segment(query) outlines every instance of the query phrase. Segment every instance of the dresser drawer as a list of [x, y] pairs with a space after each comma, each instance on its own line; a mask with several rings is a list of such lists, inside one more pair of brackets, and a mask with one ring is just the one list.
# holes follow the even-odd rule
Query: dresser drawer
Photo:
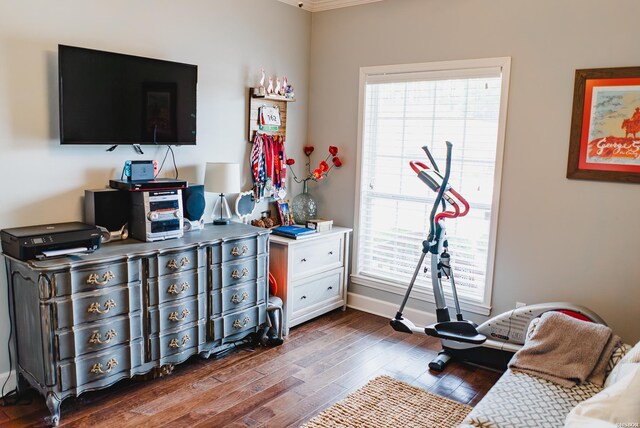
[[82, 324], [82, 327], [76, 328], [66, 329], [56, 333], [58, 354], [58, 359], [63, 360], [88, 353], [105, 350], [123, 343], [129, 342], [142, 337], [142, 329], [141, 314], [138, 310], [138, 312], [88, 324]]
[[93, 353], [58, 365], [58, 370], [60, 377], [58, 381], [60, 389], [63, 391], [93, 382], [98, 382], [104, 385], [114, 382], [124, 374], [128, 377], [136, 373], [131, 370], [142, 365], [143, 359], [143, 344], [142, 340], [138, 340], [126, 345], [112, 348], [103, 352]]
[[301, 311], [305, 311], [319, 304], [324, 305], [334, 300], [337, 301], [342, 299], [342, 288], [344, 269], [340, 268], [311, 277], [294, 284], [293, 291], [289, 301], [292, 306], [292, 314], [294, 318], [299, 315]]
[[104, 290], [93, 292], [80, 293], [69, 298], [57, 300], [55, 304], [57, 329], [61, 329], [73, 326], [78, 326], [83, 323], [108, 319], [118, 315], [126, 314], [130, 312], [134, 312], [140, 309], [141, 296], [140, 295], [140, 282], [131, 283], [126, 286], [110, 287]]
[[267, 263], [266, 255], [261, 255], [256, 258], [252, 258], [233, 262], [228, 262], [221, 265], [212, 267], [212, 281], [213, 289], [217, 289], [221, 287], [233, 286], [239, 283], [256, 280], [256, 279], [266, 277], [267, 270], [266, 261]]
[[206, 301], [204, 293], [191, 299], [184, 299], [176, 302], [166, 303], [157, 307], [152, 308], [149, 312], [150, 326], [150, 334], [181, 328], [186, 325], [191, 324], [201, 319], [206, 318], [205, 305]]
[[114, 286], [135, 282], [140, 280], [140, 260], [133, 260], [117, 263], [105, 264], [101, 264], [86, 268], [58, 273], [52, 274], [52, 279], [54, 292], [54, 296], [63, 296], [81, 292], [99, 290]]
[[258, 253], [258, 247], [256, 237], [246, 239], [227, 241], [222, 244], [222, 263], [229, 261], [242, 259], [251, 257], [255, 257]]
[[206, 280], [205, 273], [205, 266], [197, 269], [163, 276], [159, 278], [154, 278], [149, 280], [149, 305], [155, 305], [177, 300], [191, 297], [204, 292]]
[[250, 282], [223, 288], [221, 293], [222, 301], [222, 312], [225, 313], [236, 311], [254, 305], [259, 302], [264, 302], [265, 298], [265, 280], [261, 280], [257, 282]]
[[188, 250], [163, 254], [149, 259], [149, 277], [159, 277], [163, 275], [172, 274], [202, 267], [206, 265], [206, 253], [204, 248], [193, 248]]
[[256, 306], [220, 317], [211, 319], [213, 336], [211, 340], [218, 340], [222, 339], [227, 341], [234, 340], [256, 329], [260, 325], [266, 322], [266, 304], [261, 304]]
[[341, 234], [340, 236], [333, 236], [323, 240], [317, 240], [289, 248], [292, 252], [290, 259], [292, 279], [313, 275], [313, 274], [343, 266], [343, 238]]
[[[157, 361], [172, 355], [182, 353], [188, 352], [188, 356], [197, 352], [197, 348], [199, 344], [204, 343], [205, 339], [205, 319], [200, 322], [193, 324], [171, 332], [151, 337], [151, 359]], [[165, 364], [167, 361], [160, 361], [160, 364]]]

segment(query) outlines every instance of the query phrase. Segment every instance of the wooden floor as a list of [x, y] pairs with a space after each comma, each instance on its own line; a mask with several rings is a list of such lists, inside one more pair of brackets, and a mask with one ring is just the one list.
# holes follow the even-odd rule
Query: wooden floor
[[[89, 393], [62, 401], [60, 427], [220, 427], [224, 426], [247, 427], [277, 427], [298, 426], [375, 377], [384, 374], [472, 406], [479, 401], [498, 378], [500, 374], [453, 362], [442, 374], [431, 373], [426, 366], [436, 354], [440, 346], [435, 339], [423, 336], [402, 334], [392, 330], [385, 318], [349, 309], [345, 312], [338, 310], [292, 329], [282, 346], [270, 348], [238, 348], [222, 357], [205, 360], [196, 357], [177, 367], [170, 376], [147, 381], [127, 380], [105, 390]], [[0, 427], [45, 427], [43, 418], [49, 414], [42, 397], [34, 394], [31, 404], [0, 407]]]

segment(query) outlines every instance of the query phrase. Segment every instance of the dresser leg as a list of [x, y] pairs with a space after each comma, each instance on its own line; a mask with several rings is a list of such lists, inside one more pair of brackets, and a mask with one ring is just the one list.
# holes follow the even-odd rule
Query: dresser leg
[[60, 419], [60, 409], [61, 401], [52, 392], [48, 392], [46, 398], [46, 404], [51, 414], [51, 416], [46, 417], [45, 420], [46, 423], [51, 426], [58, 426]]

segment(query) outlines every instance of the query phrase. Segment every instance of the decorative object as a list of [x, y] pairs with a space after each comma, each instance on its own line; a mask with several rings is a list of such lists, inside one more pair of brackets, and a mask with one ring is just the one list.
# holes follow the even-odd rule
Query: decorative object
[[315, 218], [317, 214], [317, 204], [314, 198], [308, 191], [307, 181], [303, 181], [303, 191], [295, 197], [293, 198], [292, 205], [293, 220], [295, 224], [305, 224], [306, 220]]
[[293, 224], [293, 219], [289, 205], [288, 201], [277, 201], [279, 215], [280, 217], [280, 221], [282, 225], [287, 226]]
[[[225, 198], [225, 193], [230, 193], [237, 192], [240, 188], [240, 168], [238, 163], [207, 163], [205, 174], [205, 191], [215, 193], [219, 193], [220, 199], [214, 206], [212, 213], [213, 224], [218, 225], [224, 225], [229, 224], [231, 215], [228, 204]], [[214, 217], [219, 211], [219, 217]]]
[[304, 428], [326, 428], [339, 426], [344, 428], [369, 426], [374, 427], [396, 427], [409, 426], [413, 427], [448, 428], [459, 425], [472, 409], [471, 407], [426, 391], [387, 376], [381, 376], [369, 381], [366, 385], [324, 411], [302, 426]]
[[576, 70], [567, 178], [640, 183], [640, 66], [620, 68], [586, 69]]
[[[317, 204], [314, 198], [308, 191], [308, 180], [320, 181], [327, 177], [330, 170], [334, 167], [338, 168], [342, 166], [342, 162], [337, 155], [339, 149], [335, 146], [329, 146], [329, 154], [324, 160], [320, 162], [317, 168], [312, 171], [310, 157], [314, 150], [314, 146], [305, 146], [303, 150], [307, 158], [306, 165], [306, 177], [301, 179], [297, 176], [291, 167], [296, 163], [293, 158], [286, 159], [286, 163], [293, 176], [294, 181], [303, 184], [303, 191], [293, 199], [292, 204], [293, 218], [296, 224], [305, 224], [307, 220], [316, 218], [317, 212]], [[331, 165], [327, 162], [331, 159]]]
[[248, 223], [249, 217], [253, 214], [256, 204], [254, 196], [253, 191], [248, 191], [244, 192], [241, 192], [238, 196], [235, 203], [235, 213], [243, 223]]
[[264, 96], [266, 95], [266, 89], [264, 85], [265, 83], [265, 71], [263, 67], [261, 70], [261, 77], [259, 86], [258, 91], [259, 95]]

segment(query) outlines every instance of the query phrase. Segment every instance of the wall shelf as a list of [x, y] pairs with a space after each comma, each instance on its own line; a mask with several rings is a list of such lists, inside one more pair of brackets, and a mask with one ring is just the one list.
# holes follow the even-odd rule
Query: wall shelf
[[[262, 96], [255, 96], [254, 94], [255, 88], [249, 88], [249, 115], [248, 140], [251, 144], [254, 140], [256, 131], [264, 134], [273, 135], [280, 135], [286, 142], [286, 130], [287, 108], [288, 103], [297, 101], [293, 98], [287, 98], [283, 96], [270, 95]], [[276, 106], [280, 110], [281, 122], [281, 126], [279, 126], [277, 131], [261, 130], [259, 120], [259, 109], [263, 106]]]

